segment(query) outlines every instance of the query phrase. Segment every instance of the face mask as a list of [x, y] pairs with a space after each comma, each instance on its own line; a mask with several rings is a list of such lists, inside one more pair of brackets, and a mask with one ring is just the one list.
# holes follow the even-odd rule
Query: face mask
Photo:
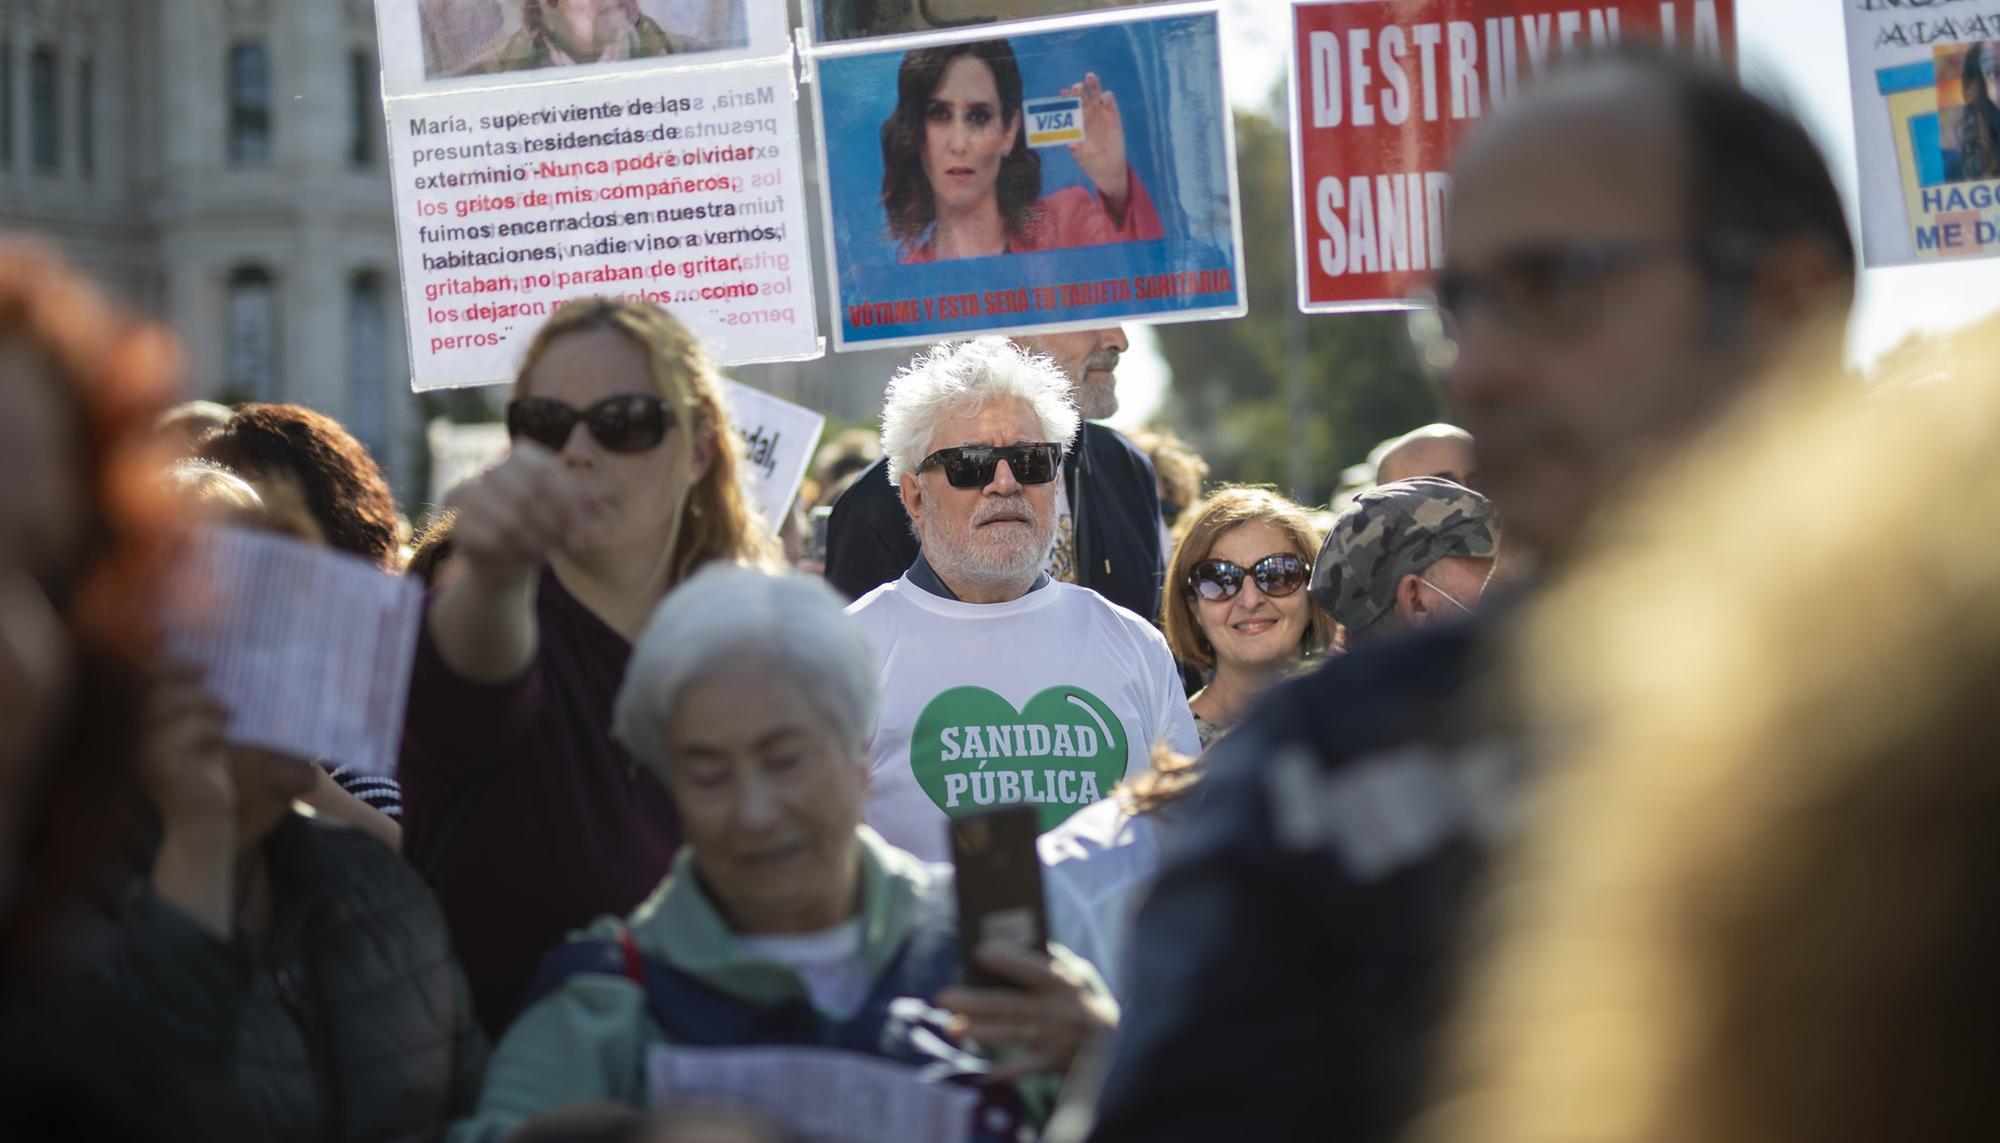
[[1417, 577], [1420, 583], [1430, 587], [1462, 612], [1468, 615], [1472, 614], [1472, 609], [1454, 596], [1421, 575]]

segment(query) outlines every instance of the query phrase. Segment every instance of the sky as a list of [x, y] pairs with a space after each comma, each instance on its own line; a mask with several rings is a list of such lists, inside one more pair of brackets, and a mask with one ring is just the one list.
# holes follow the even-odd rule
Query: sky
[[[1855, 146], [1844, 29], [1837, 6], [1808, 0], [1738, 0], [1737, 25], [1741, 72], [1746, 82], [1792, 109], [1818, 138], [1848, 203], [1851, 225], [1859, 232]], [[1863, 272], [1847, 350], [1851, 363], [1864, 368], [1913, 332], [1951, 330], [2000, 311], [2000, 258], [1947, 264], [1867, 270]], [[1284, 81], [1290, 28], [1290, 0], [1226, 0], [1224, 73], [1232, 103], [1239, 109], [1263, 111], [1272, 87]], [[1111, 423], [1123, 427], [1144, 423], [1163, 402], [1171, 377], [1148, 328], [1127, 326], [1133, 345], [1119, 371], [1121, 410]], [[1342, 320], [1336, 314], [1312, 320]]]

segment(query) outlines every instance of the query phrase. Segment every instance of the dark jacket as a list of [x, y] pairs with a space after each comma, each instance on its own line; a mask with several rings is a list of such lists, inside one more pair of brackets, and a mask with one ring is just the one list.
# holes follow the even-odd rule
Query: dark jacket
[[[1071, 449], [1063, 462], [1072, 515], [1077, 522], [1077, 562], [1080, 583], [1150, 621], [1158, 622], [1163, 559], [1160, 543], [1161, 526], [1154, 469], [1149, 459], [1116, 430], [1085, 421], [1080, 434], [1081, 447]], [[852, 600], [903, 575], [914, 562], [919, 548], [897, 488], [887, 480], [887, 460], [877, 460], [834, 502], [827, 528], [826, 579]]]
[[1218, 1139], [1330, 1139], [1366, 1143], [1400, 1138], [1417, 1108], [1451, 992], [1460, 928], [1519, 768], [1518, 739], [1501, 731], [1474, 680], [1486, 641], [1479, 620], [1334, 658], [1313, 674], [1278, 687], [1204, 759], [1207, 772], [1169, 841], [1160, 876], [1136, 923], [1127, 998], [1116, 1056], [1101, 1099], [1093, 1143]]
[[[179, 1051], [150, 1028], [136, 1026], [127, 1009], [108, 998], [97, 982], [64, 967], [16, 974], [0, 967], [0, 1096], [0, 1138], [37, 1143], [205, 1143], [242, 1138], [245, 1128], [211, 1074], [188, 1066]], [[83, 963], [89, 948], [63, 950]]]
[[242, 934], [225, 944], [145, 889], [135, 899], [104, 969], [109, 991], [190, 1060], [228, 1084], [259, 1139], [391, 1142], [432, 1139], [475, 1104], [487, 1052], [436, 900], [397, 855], [372, 837], [345, 827], [290, 814], [265, 843], [274, 898], [267, 942]]

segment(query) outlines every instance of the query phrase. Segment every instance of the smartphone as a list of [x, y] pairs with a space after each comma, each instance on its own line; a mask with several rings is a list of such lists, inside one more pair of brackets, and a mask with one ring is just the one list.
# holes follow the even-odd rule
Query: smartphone
[[1028, 804], [1002, 807], [953, 820], [950, 825], [964, 982], [973, 987], [1016, 987], [975, 964], [974, 953], [981, 944], [992, 940], [1047, 954], [1047, 919], [1041, 868], [1035, 842], [1040, 832], [1037, 808]]
[[811, 539], [806, 558], [810, 561], [821, 565], [825, 563], [826, 555], [828, 523], [832, 509], [830, 505], [821, 505], [813, 508], [810, 513], [811, 529]]

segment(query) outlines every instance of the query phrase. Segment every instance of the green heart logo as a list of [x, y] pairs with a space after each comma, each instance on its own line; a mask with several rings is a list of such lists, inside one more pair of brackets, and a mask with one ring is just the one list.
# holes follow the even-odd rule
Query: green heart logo
[[1107, 704], [1083, 689], [1065, 684], [1038, 692], [1020, 712], [997, 693], [979, 686], [959, 686], [940, 693], [924, 708], [914, 727], [910, 757], [913, 774], [922, 790], [950, 816], [962, 816], [1000, 805], [1023, 803], [1036, 805], [1041, 828], [1047, 831], [1078, 809], [1100, 799], [1125, 773], [1128, 757], [1127, 732]]

